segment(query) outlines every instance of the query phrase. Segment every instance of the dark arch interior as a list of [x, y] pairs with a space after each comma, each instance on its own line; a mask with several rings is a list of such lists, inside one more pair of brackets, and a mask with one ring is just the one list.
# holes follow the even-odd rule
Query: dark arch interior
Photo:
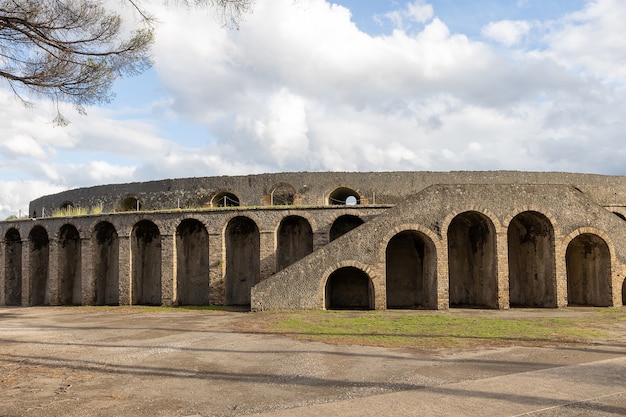
[[22, 292], [22, 244], [20, 234], [18, 230], [10, 228], [5, 235], [4, 261], [5, 263], [5, 304], [9, 306], [18, 306], [22, 304], [21, 298]]
[[161, 250], [160, 231], [156, 225], [150, 221], [146, 220], [142, 220], [135, 225], [132, 236], [133, 270], [132, 278], [133, 280], [133, 291], [132, 304], [157, 305], [161, 305]]
[[549, 219], [541, 213], [530, 211], [518, 214], [511, 222], [507, 231], [508, 243], [509, 277], [509, 298], [511, 307], [556, 307], [556, 275], [554, 245], [554, 231]]
[[355, 309], [360, 310], [373, 308], [373, 291], [370, 278], [364, 271], [354, 267], [343, 267], [333, 272], [329, 277], [326, 284], [326, 309]]
[[281, 221], [277, 235], [277, 248], [276, 252], [277, 260], [277, 270], [281, 270], [304, 257], [313, 251], [313, 232], [309, 223], [305, 218], [298, 216], [287, 216]]
[[328, 198], [329, 205], [353, 205], [360, 204], [360, 195], [356, 191], [349, 188], [344, 187], [340, 187], [331, 192]]
[[136, 197], [130, 196], [128, 197], [127, 197], [120, 203], [120, 207], [121, 211], [139, 211], [143, 209], [143, 205], [140, 200], [139, 201]]
[[59, 232], [59, 238], [60, 244], [58, 262], [61, 284], [61, 304], [66, 305], [78, 305], [82, 304], [81, 266], [81, 252], [80, 237], [77, 229], [72, 225], [67, 224], [62, 226]]
[[114, 226], [108, 222], [102, 222], [97, 224], [95, 228], [96, 240], [96, 245], [94, 253], [95, 297], [94, 303], [97, 305], [119, 305], [119, 240], [117, 232]]
[[235, 207], [240, 206], [240, 201], [238, 197], [234, 194], [229, 192], [219, 192], [212, 200], [212, 207]]
[[270, 196], [272, 205], [293, 205], [295, 197], [295, 191], [294, 187], [290, 185], [285, 183], [281, 183], [275, 187], [272, 191]]
[[389, 242], [386, 249], [386, 278], [387, 308], [416, 308], [425, 306], [427, 299], [426, 295], [429, 277], [433, 272], [431, 264], [433, 259], [427, 259], [427, 250], [425, 240], [419, 232], [413, 231], [403, 231], [393, 237]]
[[30, 255], [29, 259], [30, 265], [30, 288], [31, 292], [29, 301], [30, 305], [46, 305], [50, 303], [50, 297], [48, 285], [49, 263], [49, 239], [46, 230], [40, 226], [35, 226], [31, 231], [29, 235], [30, 247]]
[[448, 249], [450, 306], [483, 307], [493, 308], [497, 307], [497, 280], [495, 234], [494, 228], [490, 220], [482, 214], [477, 212], [465, 212], [455, 217], [448, 228]]
[[209, 240], [208, 233], [204, 225], [200, 221], [192, 219], [185, 219], [179, 225], [176, 232], [177, 268], [178, 304], [183, 305], [209, 305]]
[[357, 216], [353, 215], [342, 215], [336, 219], [331, 227], [329, 234], [329, 240], [332, 241], [336, 239], [344, 234], [357, 227], [364, 223], [362, 219]]
[[586, 233], [578, 236], [569, 243], [566, 252], [567, 286], [568, 305], [593, 306], [612, 306], [611, 291], [611, 264], [609, 248], [605, 241], [597, 235]]
[[250, 289], [260, 280], [260, 235], [259, 230], [255, 222], [249, 218], [240, 216], [231, 220], [227, 226], [225, 239], [226, 243], [225, 302], [228, 305], [250, 305]]

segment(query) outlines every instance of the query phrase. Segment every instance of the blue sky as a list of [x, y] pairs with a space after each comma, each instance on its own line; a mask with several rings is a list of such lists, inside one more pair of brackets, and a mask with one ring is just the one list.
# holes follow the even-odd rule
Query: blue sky
[[[626, 3], [617, 0], [569, 1], [509, 0], [438, 0], [390, 1], [259, 0], [238, 31], [223, 27], [210, 11], [166, 8], [156, 1], [146, 3], [159, 20], [154, 48], [154, 67], [140, 76], [121, 80], [115, 85], [116, 99], [110, 104], [90, 107], [84, 117], [65, 104], [60, 106], [72, 124], [62, 128], [51, 123], [55, 110], [50, 103], [33, 98], [35, 108], [25, 109], [4, 85], [0, 89], [3, 119], [0, 128], [0, 218], [25, 211], [31, 199], [70, 188], [175, 177], [244, 174], [281, 171], [492, 170], [570, 171], [625, 175], [623, 139], [626, 104], [626, 40], [621, 34], [626, 15]], [[133, 23], [132, 9], [124, 8], [122, 12], [129, 23]]]

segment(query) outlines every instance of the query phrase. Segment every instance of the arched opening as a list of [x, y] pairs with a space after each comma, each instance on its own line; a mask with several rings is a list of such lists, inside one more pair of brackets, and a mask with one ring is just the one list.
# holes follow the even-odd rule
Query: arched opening
[[80, 236], [77, 229], [73, 225], [67, 224], [62, 226], [59, 232], [58, 264], [59, 272], [59, 277], [61, 286], [60, 301], [62, 305], [82, 305], [81, 266], [81, 245]]
[[95, 230], [96, 242], [94, 250], [94, 266], [95, 288], [94, 305], [119, 305], [119, 240], [117, 232], [114, 226], [108, 222], [101, 222], [96, 225]]
[[4, 275], [5, 279], [5, 304], [8, 306], [20, 306], [22, 303], [22, 243], [20, 234], [18, 230], [11, 228], [6, 232], [5, 237], [4, 259], [5, 271]]
[[289, 184], [285, 183], [280, 183], [274, 187], [270, 194], [270, 201], [271, 205], [294, 205], [295, 191], [294, 187]]
[[313, 251], [313, 232], [309, 223], [305, 218], [298, 216], [287, 216], [281, 221], [277, 235], [277, 271], [281, 270], [309, 254]]
[[406, 308], [429, 307], [429, 296], [436, 285], [436, 252], [433, 241], [418, 231], [403, 231], [394, 236], [389, 242], [386, 249], [386, 290], [387, 308]]
[[225, 237], [226, 245], [225, 297], [225, 301], [227, 305], [250, 305], [250, 290], [260, 280], [260, 236], [258, 228], [254, 221], [246, 217], [239, 216], [232, 219], [228, 224]]
[[597, 235], [589, 233], [584, 233], [573, 239], [569, 244], [566, 251], [567, 288], [568, 300], [568, 305], [593, 306], [612, 306], [611, 281], [611, 263], [609, 247], [605, 241]]
[[141, 201], [137, 198], [133, 196], [129, 196], [127, 197], [121, 201], [120, 206], [120, 210], [123, 211], [140, 211], [143, 209], [143, 205]]
[[34, 226], [29, 235], [29, 242], [30, 246], [29, 255], [29, 265], [30, 297], [29, 304], [34, 306], [39, 305], [49, 305], [50, 301], [50, 296], [48, 283], [49, 267], [49, 238], [46, 230], [41, 226]]
[[200, 221], [193, 219], [186, 219], [181, 222], [176, 231], [177, 269], [177, 293], [179, 305], [209, 305], [209, 238], [208, 233], [205, 227]]
[[157, 305], [161, 305], [161, 240], [159, 228], [153, 222], [146, 220], [142, 220], [135, 225], [132, 234], [132, 264], [133, 268], [132, 275], [132, 304]]
[[344, 234], [357, 227], [364, 223], [362, 219], [357, 216], [353, 215], [342, 215], [335, 220], [332, 225], [329, 234], [329, 240], [332, 241], [336, 239]]
[[229, 192], [220, 192], [213, 197], [212, 202], [212, 207], [235, 207], [240, 206], [240, 201], [238, 197], [234, 194]]
[[373, 288], [370, 277], [363, 271], [355, 267], [342, 267], [332, 273], [328, 278], [325, 289], [326, 305], [326, 309], [373, 309]]
[[328, 197], [328, 205], [356, 205], [360, 204], [361, 197], [356, 191], [346, 187], [340, 187], [331, 192]]
[[518, 214], [511, 222], [507, 231], [508, 245], [509, 283], [509, 298], [511, 307], [556, 307], [556, 279], [554, 230], [550, 220], [543, 214], [532, 211], [528, 211]]
[[449, 227], [447, 236], [448, 240], [449, 288], [449, 300], [451, 307], [463, 306], [497, 308], [497, 282], [495, 229], [492, 222], [484, 215], [478, 212], [471, 211], [460, 214], [453, 219]]
[[626, 307], [626, 278], [623, 282], [622, 287], [622, 306]]

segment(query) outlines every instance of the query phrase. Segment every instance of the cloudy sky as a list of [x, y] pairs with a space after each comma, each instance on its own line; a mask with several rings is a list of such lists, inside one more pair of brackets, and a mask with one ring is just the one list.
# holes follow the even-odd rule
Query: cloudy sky
[[153, 69], [140, 76], [116, 83], [117, 100], [105, 106], [89, 108], [86, 117], [67, 107], [62, 110], [72, 123], [62, 128], [52, 122], [56, 110], [47, 102], [35, 101], [35, 107], [27, 110], [0, 82], [0, 218], [26, 211], [30, 199], [75, 187], [177, 177], [224, 175], [290, 171], [489, 170], [568, 171], [626, 175], [625, 117], [626, 113], [626, 37], [622, 35], [626, 14], [626, 2], [618, 0], [418, 0], [409, 2], [397, 0], [259, 0], [238, 31], [226, 28], [209, 11], [151, 8], [158, 20]]

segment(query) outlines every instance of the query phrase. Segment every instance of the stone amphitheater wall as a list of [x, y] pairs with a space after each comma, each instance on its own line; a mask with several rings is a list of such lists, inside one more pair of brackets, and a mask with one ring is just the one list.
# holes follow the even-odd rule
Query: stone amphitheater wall
[[[625, 302], [626, 226], [626, 178], [586, 174], [499, 172], [469, 172], [291, 173], [181, 179], [99, 186], [66, 191], [34, 200], [29, 207], [31, 219], [0, 222], [0, 305], [72, 304], [147, 304], [164, 305], [249, 304], [253, 310], [325, 308], [420, 308], [443, 309], [459, 305], [489, 308], [508, 308], [512, 306], [557, 307], [572, 305], [620, 306]], [[49, 216], [62, 207], [101, 207], [102, 214]], [[239, 207], [219, 207], [223, 197], [238, 200]], [[345, 233], [334, 241], [334, 229]], [[351, 205], [347, 197], [354, 195], [356, 204]]]

